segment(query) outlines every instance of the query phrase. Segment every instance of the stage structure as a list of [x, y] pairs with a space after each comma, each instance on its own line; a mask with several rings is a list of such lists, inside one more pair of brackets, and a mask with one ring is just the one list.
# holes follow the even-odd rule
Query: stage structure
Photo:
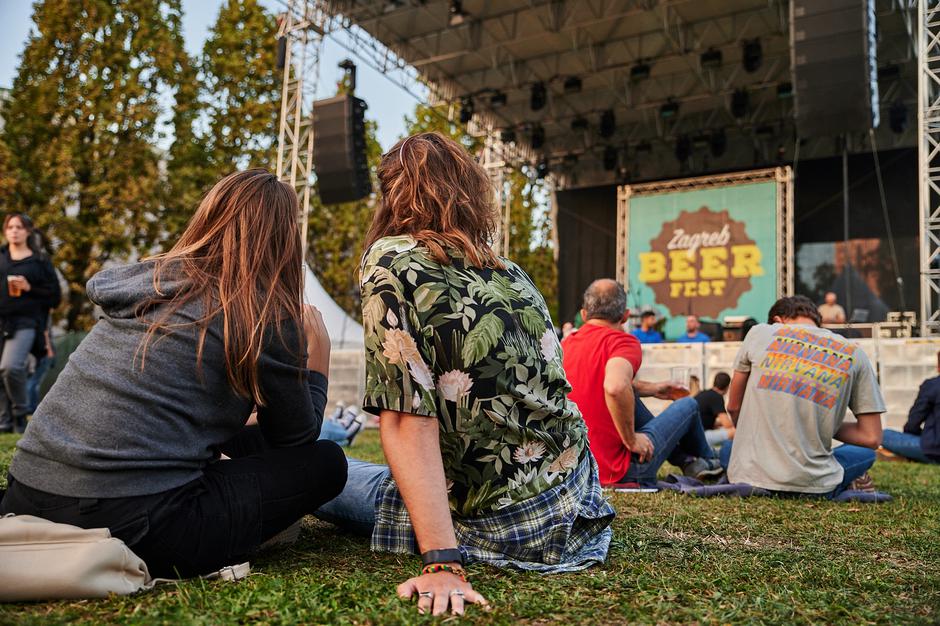
[[[637, 181], [676, 179], [702, 173], [743, 171], [839, 155], [844, 144], [849, 154], [868, 153], [875, 144], [886, 150], [915, 145], [919, 131], [906, 123], [908, 109], [921, 111], [921, 137], [928, 142], [926, 120], [940, 111], [928, 105], [923, 86], [930, 81], [926, 50], [935, 46], [938, 17], [934, 1], [921, 0], [919, 28], [917, 0], [873, 0], [878, 37], [873, 46], [877, 63], [880, 117], [884, 122], [871, 133], [850, 133], [840, 145], [830, 136], [799, 136], [794, 118], [795, 81], [789, 0], [329, 0], [282, 0], [286, 8], [281, 29], [291, 61], [285, 67], [278, 166], [282, 179], [295, 183], [306, 208], [311, 178], [307, 147], [315, 140], [306, 129], [320, 41], [326, 36], [421, 101], [440, 106], [448, 119], [487, 139], [482, 161], [494, 180], [505, 226], [506, 168], [518, 168], [551, 181], [551, 194]], [[940, 270], [931, 275], [927, 236], [922, 251], [922, 286], [933, 298], [922, 302], [930, 331], [940, 330]], [[940, 215], [929, 212], [922, 192], [924, 233], [937, 229], [929, 245], [940, 251]], [[916, 103], [910, 88], [917, 81], [920, 68], [921, 97]], [[927, 186], [930, 166], [922, 158], [921, 171]], [[504, 249], [507, 237], [503, 226], [498, 247]], [[618, 207], [610, 202], [610, 219]], [[932, 158], [938, 150], [923, 151]]]
[[940, 4], [926, 0], [918, 0], [918, 132], [920, 247], [921, 303], [920, 310], [921, 336], [940, 336]]
[[792, 173], [789, 166], [723, 175], [691, 178], [618, 187], [617, 205], [617, 277], [626, 287], [631, 308], [654, 306], [659, 316], [667, 319], [666, 336], [675, 337], [685, 332], [685, 316], [692, 315], [716, 321], [730, 315], [751, 317], [762, 321], [771, 303], [779, 297], [793, 294], [793, 196]]

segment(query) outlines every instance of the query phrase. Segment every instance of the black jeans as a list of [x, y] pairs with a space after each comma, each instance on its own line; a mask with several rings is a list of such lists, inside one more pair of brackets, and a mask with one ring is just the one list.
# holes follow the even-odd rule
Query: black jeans
[[247, 555], [265, 541], [341, 493], [346, 481], [347, 463], [342, 449], [331, 441], [318, 441], [290, 448], [268, 448], [256, 427], [246, 427], [241, 435], [221, 449], [233, 459], [209, 464], [201, 477], [180, 487], [157, 494], [133, 497], [85, 499], [56, 495], [33, 489], [10, 477], [7, 492], [0, 505], [0, 513], [27, 514], [86, 528], [106, 527], [147, 563], [151, 576], [172, 578], [202, 575], [245, 560]]

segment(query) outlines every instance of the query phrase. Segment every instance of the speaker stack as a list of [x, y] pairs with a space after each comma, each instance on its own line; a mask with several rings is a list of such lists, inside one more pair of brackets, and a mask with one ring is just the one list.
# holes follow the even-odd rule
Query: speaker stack
[[313, 157], [319, 195], [324, 205], [355, 201], [369, 195], [372, 189], [366, 156], [365, 123], [364, 115], [367, 105], [363, 100], [349, 94], [314, 102], [314, 148]]
[[794, 76], [797, 131], [803, 137], [834, 135], [867, 130], [878, 126], [879, 118], [876, 51], [875, 1], [871, 0], [792, 0], [791, 5], [791, 66]]

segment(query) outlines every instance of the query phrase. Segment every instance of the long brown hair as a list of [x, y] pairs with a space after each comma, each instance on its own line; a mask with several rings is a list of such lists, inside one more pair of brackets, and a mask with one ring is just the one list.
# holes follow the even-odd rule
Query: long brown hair
[[446, 250], [450, 248], [461, 252], [470, 264], [477, 267], [503, 268], [504, 264], [490, 247], [498, 219], [494, 205], [494, 190], [486, 173], [465, 149], [456, 142], [436, 132], [428, 132], [414, 135], [400, 141], [382, 157], [378, 170], [382, 201], [374, 216], [365, 241], [365, 249], [384, 236], [409, 235], [428, 249], [433, 259], [442, 264], [450, 264], [451, 259]]
[[[224, 351], [228, 380], [236, 393], [263, 405], [256, 365], [263, 349], [266, 335], [273, 325], [281, 339], [281, 323], [288, 318], [301, 325], [302, 251], [298, 225], [298, 203], [295, 191], [262, 168], [229, 174], [217, 183], [203, 199], [178, 242], [167, 252], [150, 258], [155, 261], [153, 284], [158, 296], [146, 304], [139, 317], [160, 304], [159, 317], [149, 321], [150, 326], [141, 346], [141, 365], [143, 369], [148, 344], [157, 332], [165, 333], [191, 324], [170, 324], [169, 319], [185, 304], [198, 300], [202, 303], [203, 317], [195, 322], [199, 330], [196, 363], [201, 365], [205, 339], [211, 320], [221, 313]], [[187, 285], [170, 297], [163, 297], [159, 283], [166, 277], [183, 280]]]

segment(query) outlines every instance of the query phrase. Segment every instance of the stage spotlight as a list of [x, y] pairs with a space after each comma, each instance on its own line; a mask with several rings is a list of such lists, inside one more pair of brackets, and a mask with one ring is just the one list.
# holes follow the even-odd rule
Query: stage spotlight
[[749, 93], [744, 89], [739, 89], [732, 93], [731, 104], [731, 112], [734, 117], [739, 119], [744, 117], [747, 113], [749, 104]]
[[459, 115], [459, 119], [462, 124], [466, 124], [470, 122], [474, 113], [474, 104], [472, 98], [466, 97], [461, 99], [461, 106]]
[[793, 86], [791, 82], [782, 82], [777, 85], [777, 89], [776, 91], [778, 99], [787, 99], [793, 97]]
[[463, 10], [461, 0], [451, 0], [449, 8], [449, 26], [454, 27], [463, 24], [469, 16]]
[[724, 130], [719, 129], [719, 130], [713, 132], [710, 137], [709, 146], [711, 154], [715, 157], [720, 157], [725, 153], [727, 145], [727, 138]]
[[660, 108], [660, 117], [665, 120], [671, 119], [676, 117], [678, 113], [679, 109], [679, 104], [674, 101], [670, 99], [667, 103], [663, 104]]
[[581, 91], [582, 86], [582, 82], [580, 78], [573, 76], [568, 78], [564, 81], [563, 88], [565, 93], [568, 94], [577, 93]]
[[618, 152], [616, 148], [612, 146], [608, 146], [604, 149], [603, 156], [603, 168], [607, 171], [612, 171], [617, 168], [618, 160]]
[[651, 68], [649, 64], [641, 62], [633, 66], [630, 71], [630, 79], [634, 82], [639, 82], [648, 78], [649, 78], [651, 72]]
[[608, 138], [614, 135], [616, 128], [616, 123], [614, 111], [610, 109], [601, 112], [599, 127], [599, 133], [602, 138]]
[[901, 100], [896, 100], [889, 109], [889, 124], [892, 131], [896, 134], [902, 134], [906, 130], [908, 122], [908, 110], [906, 104]]
[[700, 55], [700, 65], [702, 69], [712, 69], [720, 67], [722, 63], [722, 52], [714, 48], [710, 48]]
[[490, 105], [495, 108], [498, 107], [505, 106], [507, 102], [507, 97], [505, 93], [500, 91], [495, 91], [490, 97]]
[[676, 158], [681, 162], [686, 162], [691, 155], [692, 148], [690, 138], [686, 135], [682, 135], [676, 139], [675, 154]]
[[538, 111], [545, 107], [547, 100], [547, 92], [545, 84], [543, 82], [539, 82], [532, 85], [531, 90], [530, 107], [532, 111]]
[[537, 124], [532, 127], [530, 141], [531, 147], [536, 150], [541, 148], [545, 142], [545, 133], [544, 128], [539, 124]]
[[587, 119], [581, 116], [578, 116], [573, 119], [571, 123], [571, 127], [572, 131], [586, 131], [589, 125]]
[[548, 162], [544, 158], [537, 163], [536, 168], [536, 177], [539, 179], [544, 179], [549, 172], [549, 166]]
[[742, 62], [745, 72], [752, 73], [758, 70], [762, 63], [762, 46], [759, 38], [742, 41]]

